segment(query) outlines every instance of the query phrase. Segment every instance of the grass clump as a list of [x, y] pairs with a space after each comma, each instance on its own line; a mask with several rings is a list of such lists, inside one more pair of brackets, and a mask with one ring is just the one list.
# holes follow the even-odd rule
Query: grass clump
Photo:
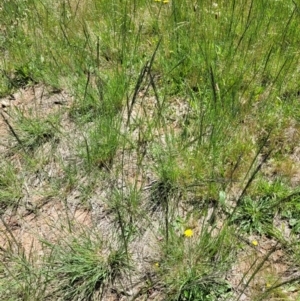
[[14, 125], [10, 126], [11, 134], [15, 139], [17, 143], [17, 148], [22, 149], [28, 152], [33, 152], [39, 147], [48, 142], [55, 140], [55, 136], [59, 131], [59, 123], [60, 123], [58, 115], [50, 115], [43, 119], [38, 116], [27, 116], [21, 112], [17, 112], [15, 119]]
[[22, 186], [22, 179], [16, 168], [10, 163], [3, 159], [0, 164], [0, 207], [2, 212], [8, 207], [13, 207], [17, 205], [19, 200], [23, 197]]
[[[199, 233], [194, 230], [189, 228], [184, 231], [180, 231], [179, 236], [175, 232], [171, 231], [167, 248], [162, 250], [164, 253], [159, 264], [158, 276], [163, 282], [169, 300], [197, 300], [201, 301], [208, 300], [225, 299], [230, 296], [231, 290], [230, 286], [223, 277], [232, 259], [232, 251], [230, 241], [233, 238], [228, 227], [224, 227], [220, 232], [216, 229], [211, 229], [205, 228]], [[175, 267], [170, 270], [171, 266]]]
[[122, 249], [107, 248], [101, 238], [97, 235], [92, 235], [92, 233], [84, 233], [79, 237], [70, 238], [70, 241], [65, 240], [59, 245], [51, 245], [52, 250], [51, 257], [52, 264], [51, 269], [51, 278], [53, 290], [52, 294], [58, 298], [64, 300], [93, 300], [96, 298], [100, 298], [109, 287], [110, 284], [114, 284], [115, 281], [128, 267], [126, 256]]
[[100, 119], [96, 120], [94, 124], [87, 132], [87, 137], [84, 137], [84, 142], [81, 148], [80, 154], [83, 158], [88, 171], [95, 167], [101, 168], [105, 168], [109, 169], [113, 162], [117, 149], [121, 142], [119, 137], [120, 133], [119, 128], [117, 121], [108, 117], [103, 117]]
[[10, 301], [15, 300], [40, 300], [46, 298], [47, 284], [49, 279], [48, 268], [43, 268], [43, 259], [38, 256], [33, 250], [33, 247], [27, 254], [22, 246], [16, 244], [17, 242], [16, 238], [13, 233], [8, 231], [8, 235], [10, 235], [11, 241], [9, 245], [1, 247], [1, 262], [0, 269], [1, 273], [0, 282], [0, 295], [1, 299]]

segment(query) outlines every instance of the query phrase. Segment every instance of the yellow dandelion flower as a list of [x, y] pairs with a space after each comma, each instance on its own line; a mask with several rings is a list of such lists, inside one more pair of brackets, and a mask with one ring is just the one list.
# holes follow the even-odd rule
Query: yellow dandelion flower
[[161, 265], [157, 262], [153, 265], [157, 268], [161, 267], [159, 266]]
[[164, 0], [163, 3], [165, 4], [169, 3], [169, 0]]
[[187, 237], [192, 237], [193, 235], [193, 230], [191, 229], [186, 229], [184, 232], [184, 236]]
[[253, 240], [252, 243], [252, 245], [257, 246], [258, 244], [257, 240]]

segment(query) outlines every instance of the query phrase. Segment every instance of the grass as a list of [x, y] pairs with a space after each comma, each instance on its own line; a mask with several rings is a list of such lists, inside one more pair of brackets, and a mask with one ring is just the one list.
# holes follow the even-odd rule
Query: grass
[[128, 268], [126, 257], [123, 249], [118, 250], [106, 249], [101, 237], [96, 236], [89, 232], [83, 233], [78, 237], [73, 237], [71, 241], [63, 241], [62, 243], [49, 246], [54, 250], [51, 254], [51, 258], [53, 266], [51, 275], [52, 289], [51, 295], [56, 296], [56, 298], [66, 300], [91, 300], [95, 294], [97, 297], [102, 296], [108, 288], [109, 285], [114, 283], [115, 279]]
[[[197, 1], [125, 1], [65, 0], [58, 3], [36, 0], [11, 0], [0, 3], [0, 48], [3, 54], [0, 60], [0, 96], [5, 100], [0, 117], [0, 182], [1, 232], [0, 297], [7, 300], [107, 300], [114, 298], [128, 300], [246, 300], [295, 300], [299, 299], [299, 183], [299, 42], [298, 27], [300, 10], [296, 1]], [[83, 212], [89, 217], [82, 220]]]
[[8, 162], [5, 161], [1, 163], [0, 168], [1, 172], [0, 181], [0, 186], [1, 190], [0, 194], [1, 204], [1, 211], [6, 210], [4, 209], [8, 207], [12, 207], [16, 206], [20, 198], [22, 198], [23, 193], [22, 192], [22, 180], [21, 175], [18, 175], [16, 170], [13, 165]]

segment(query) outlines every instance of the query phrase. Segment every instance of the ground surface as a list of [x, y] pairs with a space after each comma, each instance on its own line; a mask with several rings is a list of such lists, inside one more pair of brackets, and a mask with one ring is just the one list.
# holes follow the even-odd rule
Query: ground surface
[[[49, 185], [50, 181], [56, 178], [61, 181], [59, 167], [54, 160], [49, 162], [34, 174], [27, 175], [23, 187], [23, 194], [16, 206], [7, 209], [1, 218], [1, 233], [0, 242], [2, 251], [8, 248], [12, 238], [27, 255], [41, 256], [44, 251], [40, 242], [46, 240], [55, 243], [66, 235], [68, 224], [71, 223], [73, 231], [80, 231], [83, 227], [96, 228], [100, 231], [107, 232], [104, 236], [110, 236], [109, 232], [114, 231], [110, 211], [105, 200], [109, 191], [109, 180], [100, 180], [94, 192], [89, 195], [86, 201], [86, 207], [80, 202], [81, 192], [76, 188], [63, 195], [52, 195]], [[288, 255], [288, 249], [273, 239], [265, 236], [250, 235], [246, 239], [238, 236], [237, 240], [240, 245], [239, 250], [236, 255], [236, 260], [226, 277], [233, 290], [237, 295], [241, 293], [239, 300], [249, 300], [261, 294], [272, 285], [284, 282], [288, 283], [299, 277], [299, 271], [294, 266]], [[43, 118], [50, 114], [63, 110], [72, 104], [72, 97], [63, 91], [54, 92], [42, 85], [38, 85], [22, 89], [0, 101], [1, 107], [0, 131], [1, 139], [1, 156], [9, 157], [11, 161], [21, 166], [19, 155], [14, 153], [13, 146], [16, 142], [12, 138], [9, 126], [14, 124], [14, 112], [20, 111], [24, 114], [36, 115]], [[135, 278], [138, 284], [129, 285], [124, 292], [112, 293], [114, 290], [107, 293], [107, 300], [127, 300], [129, 296], [136, 298], [143, 287], [143, 275], [153, 271], [155, 256], [159, 256], [151, 244], [160, 243], [162, 238], [156, 236], [155, 231], [140, 229], [143, 233], [141, 238], [132, 244], [131, 249], [137, 270]], [[282, 290], [265, 300], [297, 300], [299, 296], [299, 289], [298, 285], [291, 285], [288, 290]], [[134, 163], [135, 157], [127, 157], [128, 163], [124, 165], [125, 182], [129, 185], [136, 177]], [[69, 160], [72, 156], [71, 151], [66, 148], [66, 143], [62, 138], [55, 150], [56, 156], [60, 156], [65, 160]], [[156, 180], [150, 172], [145, 171], [138, 182], [142, 190], [147, 191], [150, 183]], [[278, 219], [278, 229], [281, 233], [284, 240], [289, 241], [290, 231], [287, 222]], [[63, 118], [63, 125], [62, 130], [74, 139], [80, 139], [68, 131], [74, 126], [66, 113]], [[159, 287], [148, 292], [148, 299], [163, 300], [164, 296], [160, 297]], [[293, 168], [299, 164], [299, 159], [297, 153], [298, 146], [295, 152], [291, 154]], [[244, 292], [243, 287], [258, 266], [261, 266]], [[192, 220], [194, 232], [201, 231], [200, 221]], [[272, 163], [265, 167], [265, 173], [272, 175]], [[296, 171], [292, 179], [293, 185], [298, 185], [298, 174]], [[159, 227], [154, 216], [150, 224], [152, 228]], [[187, 205], [183, 202], [181, 215], [185, 216], [184, 212], [188, 211]], [[137, 106], [133, 113], [136, 119], [140, 111]], [[287, 136], [293, 135], [294, 129], [290, 128]], [[52, 146], [43, 145], [43, 151], [47, 150]], [[149, 198], [149, 193], [146, 192], [144, 198]], [[123, 184], [121, 178], [120, 189]]]

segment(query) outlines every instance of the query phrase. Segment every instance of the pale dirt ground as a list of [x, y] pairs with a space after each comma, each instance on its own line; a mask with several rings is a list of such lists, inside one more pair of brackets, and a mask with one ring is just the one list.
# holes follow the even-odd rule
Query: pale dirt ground
[[[111, 179], [101, 180], [94, 194], [89, 197], [89, 206], [85, 207], [81, 205], [79, 200], [80, 192], [73, 188], [68, 195], [52, 195], [46, 178], [63, 177], [63, 172], [54, 158], [44, 166], [44, 170], [39, 175], [32, 175], [25, 180], [24, 195], [17, 208], [7, 210], [3, 216], [0, 225], [0, 245], [2, 250], [10, 247], [8, 243], [12, 234], [18, 243], [15, 247], [24, 250], [25, 254], [34, 254], [42, 255], [43, 250], [39, 239], [46, 239], [54, 243], [67, 234], [68, 223], [72, 222], [72, 231], [80, 230], [86, 227], [91, 228], [97, 228], [99, 232], [108, 238], [114, 235], [112, 225], [113, 221], [107, 201]], [[35, 114], [42, 117], [57, 111], [67, 109], [74, 99], [64, 91], [54, 91], [42, 85], [37, 85], [30, 88], [24, 88], [10, 96], [0, 100], [0, 111], [8, 121], [12, 122], [12, 112], [17, 108], [27, 114]], [[152, 217], [151, 226], [147, 225], [140, 228], [142, 238], [138, 242], [134, 242], [129, 246], [136, 263], [137, 273], [132, 277], [133, 281], [131, 288], [124, 291], [119, 287], [119, 292], [108, 292], [105, 300], [126, 300], [136, 298], [135, 300], [145, 300], [144, 297], [138, 297], [139, 291], [145, 281], [144, 277], [148, 273], [153, 274], [153, 259], [160, 257], [154, 245], [160, 243], [160, 238], [156, 231], [161, 219], [160, 212]], [[239, 300], [245, 301], [252, 300], [271, 285], [299, 276], [299, 270], [291, 265], [285, 250], [278, 244]], [[254, 271], [264, 257], [276, 244], [271, 238], [250, 236], [246, 242], [241, 240], [241, 248], [237, 256], [237, 260], [228, 274], [227, 279], [238, 295], [242, 292], [242, 288], [249, 278], [249, 270]], [[122, 176], [113, 178], [118, 187], [126, 192], [125, 186], [129, 186], [137, 182], [140, 187], [149, 185], [156, 178], [150, 169], [140, 170], [132, 163], [137, 160], [136, 154], [130, 153], [123, 155], [124, 160]], [[65, 142], [62, 138], [57, 147], [55, 157], [64, 160], [72, 160], [74, 154], [68, 143], [69, 139], [77, 139], [75, 127], [68, 118], [67, 114], [63, 114], [62, 127], [69, 135]], [[17, 154], [11, 153], [11, 147], [13, 143], [9, 134], [8, 125], [0, 115], [0, 156], [8, 156], [17, 166], [21, 166], [20, 159]], [[131, 120], [136, 121], [140, 118], [150, 118], [154, 114], [155, 100], [149, 98], [145, 103], [145, 95], [141, 92], [132, 112]], [[298, 143], [291, 155], [291, 168], [294, 170], [292, 180], [293, 185], [299, 185], [300, 144]], [[276, 295], [264, 300], [299, 300], [299, 286], [295, 285], [288, 291], [283, 291], [282, 296]], [[186, 112], [187, 108], [185, 104], [174, 100], [174, 111], [167, 126], [175, 131], [177, 127], [176, 112]], [[283, 168], [268, 163], [263, 172], [271, 176], [279, 170], [282, 172]], [[300, 135], [292, 125], [287, 131], [286, 143]], [[147, 300], [163, 300], [159, 290], [148, 292]], [[279, 220], [277, 228], [281, 228], [284, 236], [289, 240], [290, 232], [288, 226]], [[193, 221], [195, 233], [200, 226], [199, 221]], [[46, 154], [52, 147], [45, 145], [43, 150]], [[138, 142], [138, 132], [133, 132], [134, 136]], [[112, 173], [118, 174], [119, 170], [112, 168]], [[257, 240], [257, 247], [252, 244], [252, 240]], [[145, 188], [145, 199], [149, 192]], [[161, 137], [162, 144], [165, 137]]]

